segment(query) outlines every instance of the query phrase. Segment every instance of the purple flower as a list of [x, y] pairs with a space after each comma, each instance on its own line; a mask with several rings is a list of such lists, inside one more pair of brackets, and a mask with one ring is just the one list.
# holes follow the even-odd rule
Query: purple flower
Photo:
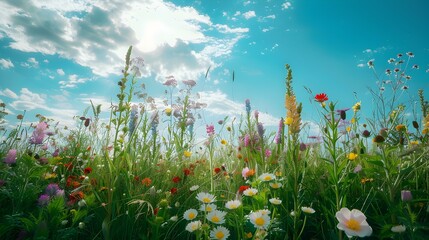
[[279, 122], [278, 129], [277, 133], [275, 137], [275, 142], [276, 144], [280, 144], [282, 142], [282, 138], [281, 140], [284, 124], [284, 120], [282, 117]]
[[257, 110], [254, 111], [254, 116], [256, 120], [257, 121], [258, 121], [259, 115], [259, 111]]
[[57, 191], [61, 189], [59, 187], [57, 183], [52, 183], [48, 185], [45, 190], [45, 194], [49, 195], [47, 196], [52, 196], [56, 195]]
[[16, 159], [17, 151], [16, 149], [10, 149], [8, 152], [8, 153], [4, 159], [4, 163], [11, 165], [16, 163]]
[[265, 155], [267, 158], [271, 156], [272, 152], [270, 149], [266, 149], [265, 151]]
[[265, 130], [262, 123], [258, 123], [257, 127], [258, 135], [261, 137], [259, 138], [263, 138], [263, 136], [265, 132]]
[[53, 157], [57, 157], [59, 154], [59, 149], [55, 149], [55, 150], [52, 154]]
[[206, 125], [206, 131], [208, 136], [210, 137], [214, 135], [215, 133], [214, 125]]
[[249, 99], [246, 99], [245, 102], [246, 111], [249, 116], [251, 110], [250, 101]]
[[304, 143], [300, 143], [299, 149], [301, 150], [299, 151], [305, 151], [307, 149], [307, 145]]
[[65, 195], [65, 194], [64, 190], [60, 189], [56, 191], [55, 194], [56, 197], [64, 197]]
[[32, 134], [31, 138], [30, 139], [30, 143], [33, 144], [42, 144], [45, 136], [45, 130], [46, 130], [48, 126], [46, 122], [40, 122], [36, 127]]
[[355, 173], [359, 173], [362, 169], [362, 167], [359, 163], [354, 169], [353, 173], [354, 172]]
[[38, 204], [41, 206], [45, 206], [48, 205], [48, 204], [50, 200], [50, 196], [46, 194], [44, 194], [40, 196], [38, 200]]
[[403, 202], [407, 202], [412, 200], [413, 198], [411, 192], [412, 191], [406, 190], [402, 190], [401, 193], [401, 199]]
[[250, 136], [247, 134], [246, 134], [243, 141], [245, 147], [248, 147], [250, 143]]
[[190, 87], [192, 87], [196, 85], [196, 84], [197, 83], [193, 80], [185, 80], [181, 82]]

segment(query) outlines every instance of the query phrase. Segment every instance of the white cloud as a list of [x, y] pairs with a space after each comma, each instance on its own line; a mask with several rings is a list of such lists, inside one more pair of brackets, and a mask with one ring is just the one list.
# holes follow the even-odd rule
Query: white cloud
[[[195, 8], [177, 6], [170, 2], [147, 0], [111, 1], [81, 0], [77, 1], [57, 0], [38, 1], [32, 0], [23, 2], [10, 0], [0, 2], [0, 9], [3, 13], [0, 22], [0, 31], [5, 36], [12, 39], [10, 47], [14, 49], [26, 52], [37, 52], [50, 55], [57, 54], [61, 57], [72, 60], [83, 66], [91, 68], [94, 74], [104, 76], [111, 74], [120, 74], [123, 64], [124, 56], [129, 46], [133, 44], [133, 56], [143, 56], [144, 60], [156, 58], [158, 66], [148, 66], [147, 74], [163, 75], [169, 69], [180, 69], [172, 65], [162, 64], [163, 72], [158, 72], [161, 62], [167, 59], [170, 64], [182, 62], [180, 73], [184, 76], [186, 72], [194, 72], [190, 75], [195, 76], [204, 72], [206, 67], [186, 65], [195, 62], [208, 63], [214, 67], [219, 64], [211, 64], [216, 61], [215, 56], [205, 55], [205, 49], [213, 49], [219, 47], [222, 54], [216, 56], [222, 56], [230, 53], [235, 43], [249, 30], [245, 28], [234, 28], [218, 25], [214, 27], [209, 16], [199, 13]], [[171, 53], [176, 53], [181, 55], [163, 55], [164, 59], [159, 59], [158, 53], [165, 53], [166, 49]], [[190, 57], [193, 61], [182, 61]], [[26, 62], [24, 66], [30, 66], [30, 62]]]
[[283, 3], [282, 6], [282, 10], [288, 9], [291, 8], [291, 4], [292, 6], [291, 2], [287, 1]]
[[370, 49], [366, 49], [362, 52], [365, 53], [371, 53], [373, 51]]
[[250, 4], [252, 2], [250, 1], [246, 1], [242, 3], [244, 4], [242, 5], [246, 6]]
[[364, 63], [361, 63], [357, 64], [357, 67], [365, 67], [365, 64]]
[[11, 90], [7, 88], [3, 90], [0, 90], [0, 96], [5, 96], [9, 98], [16, 99], [18, 98], [18, 95]]
[[245, 19], [249, 19], [255, 17], [256, 17], [256, 15], [255, 11], [249, 11], [244, 13], [243, 14], [243, 15]]
[[22, 63], [21, 62], [21, 66], [28, 68], [38, 68], [39, 64], [39, 62], [33, 57], [29, 58], [28, 58], [26, 62]]
[[263, 31], [261, 32], [267, 32], [271, 30], [269, 28], [265, 28], [261, 30]]
[[60, 76], [64, 76], [65, 74], [64, 70], [62, 69], [58, 69], [56, 70], [57, 74], [59, 74]]
[[63, 81], [65, 80], [59, 82], [60, 86], [60, 88], [75, 88], [78, 84], [82, 84], [88, 81], [92, 81], [94, 79], [90, 78], [79, 78], [78, 75], [74, 74], [71, 75], [70, 74], [67, 81]]
[[10, 68], [14, 67], [14, 65], [11, 61], [10, 59], [6, 59], [0, 58], [0, 67], [3, 68], [7, 69]]
[[277, 17], [274, 15], [269, 15], [265, 17], [263, 18], [265, 19], [274, 19]]

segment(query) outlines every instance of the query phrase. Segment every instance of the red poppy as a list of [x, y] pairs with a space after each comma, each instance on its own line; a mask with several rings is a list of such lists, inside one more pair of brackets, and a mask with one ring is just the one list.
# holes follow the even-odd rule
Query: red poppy
[[215, 168], [214, 171], [217, 175], [221, 170], [220, 168]]
[[241, 193], [247, 189], [251, 188], [250, 187], [245, 185], [243, 185], [239, 187], [239, 192]]
[[191, 170], [187, 168], [183, 170], [185, 176], [187, 176], [191, 174]]
[[323, 93], [319, 93], [321, 94], [317, 94], [315, 97], [315, 101], [322, 103], [328, 100], [328, 98], [327, 94]]
[[175, 183], [177, 183], [181, 181], [181, 178], [177, 176], [173, 177], [172, 181]]
[[178, 190], [176, 189], [178, 188], [172, 188], [171, 187], [170, 192], [172, 195], [176, 194]]
[[91, 173], [92, 172], [92, 168], [90, 167], [86, 167], [84, 170], [84, 174], [86, 175]]

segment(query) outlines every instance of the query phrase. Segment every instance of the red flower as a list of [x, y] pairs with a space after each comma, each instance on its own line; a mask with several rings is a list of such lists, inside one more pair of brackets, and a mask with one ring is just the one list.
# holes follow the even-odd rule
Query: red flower
[[191, 170], [187, 168], [183, 170], [185, 176], [187, 176], [191, 174]]
[[171, 188], [170, 191], [171, 194], [173, 195], [177, 193], [178, 189], [176, 188]]
[[239, 192], [241, 193], [247, 189], [251, 188], [250, 187], [245, 185], [243, 185], [239, 187]]
[[73, 168], [73, 164], [71, 163], [65, 163], [64, 166], [65, 166], [67, 170], [72, 170]]
[[154, 215], [156, 216], [158, 214], [159, 210], [159, 208], [155, 208], [154, 211]]
[[220, 168], [215, 168], [214, 171], [217, 175], [221, 170]]
[[315, 101], [322, 103], [328, 100], [328, 96], [324, 93], [319, 93], [321, 94], [317, 94], [315, 97]]
[[181, 178], [177, 176], [176, 176], [171, 180], [175, 183], [177, 183], [181, 181]]
[[92, 172], [92, 168], [90, 167], [86, 167], [84, 170], [84, 174], [86, 175], [91, 173]]

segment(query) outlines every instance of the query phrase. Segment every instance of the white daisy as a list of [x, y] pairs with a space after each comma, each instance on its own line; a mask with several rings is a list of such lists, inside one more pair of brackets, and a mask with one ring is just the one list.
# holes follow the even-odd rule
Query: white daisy
[[199, 210], [201, 211], [208, 212], [212, 212], [212, 211], [217, 209], [217, 206], [214, 204], [202, 204]]
[[196, 198], [200, 201], [205, 204], [207, 204], [211, 203], [215, 201], [215, 196], [209, 193], [203, 192], [201, 192], [197, 194]]
[[184, 229], [190, 232], [193, 232], [201, 228], [202, 224], [201, 221], [197, 220], [199, 221], [193, 221], [187, 224], [186, 228]]
[[269, 199], [270, 203], [276, 205], [280, 205], [282, 202], [280, 199], [276, 198], [273, 198]]
[[254, 226], [255, 228], [260, 229], [267, 229], [270, 223], [270, 218], [268, 214], [263, 214], [259, 211], [257, 212], [252, 212], [249, 216], [250, 221]]
[[217, 227], [210, 231], [210, 238], [212, 239], [223, 240], [227, 239], [230, 235], [230, 233], [228, 229], [222, 226], [217, 226]]
[[225, 216], [227, 213], [223, 211], [215, 210], [207, 214], [207, 220], [208, 220], [216, 224], [223, 224], [225, 221]]
[[273, 174], [269, 173], [263, 173], [263, 174], [259, 176], [259, 180], [263, 181], [263, 182], [275, 180], [276, 178], [277, 177]]
[[184, 219], [188, 220], [192, 220], [195, 219], [198, 214], [197, 210], [193, 209], [188, 209], [188, 210], [184, 212]]
[[241, 202], [238, 200], [231, 200], [227, 202], [226, 202], [225, 206], [226, 208], [231, 210], [236, 209], [241, 206]]
[[249, 188], [243, 191], [243, 193], [244, 195], [249, 196], [253, 196], [257, 194], [258, 192], [258, 190], [254, 188]]
[[311, 214], [315, 213], [315, 210], [313, 208], [309, 207], [301, 207], [301, 210], [305, 213]]

